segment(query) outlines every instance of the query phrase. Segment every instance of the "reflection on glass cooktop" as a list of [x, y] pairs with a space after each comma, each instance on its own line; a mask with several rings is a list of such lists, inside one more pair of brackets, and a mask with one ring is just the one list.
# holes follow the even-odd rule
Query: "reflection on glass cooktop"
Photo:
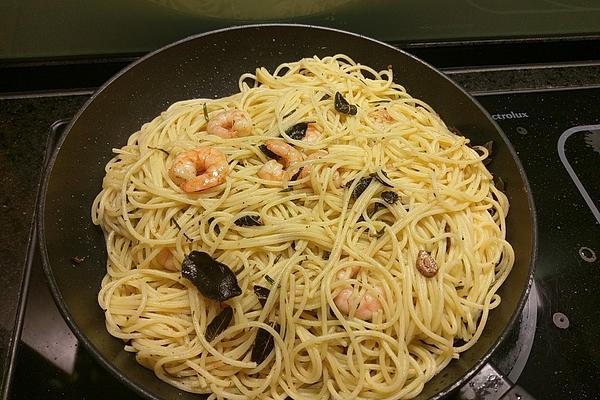
[[[600, 326], [596, 308], [600, 301], [600, 218], [597, 213], [600, 208], [600, 113], [597, 108], [600, 89], [573, 90], [479, 96], [479, 100], [503, 129], [517, 151], [529, 178], [538, 216], [538, 262], [536, 266], [535, 284], [523, 314], [506, 341], [492, 357], [493, 364], [537, 399], [597, 399], [597, 383], [600, 376], [600, 345], [596, 337]], [[23, 332], [10, 399], [108, 398], [115, 399], [134, 399], [138, 397], [101, 367], [77, 341], [62, 319], [46, 287], [38, 254], [32, 261], [32, 277]]]

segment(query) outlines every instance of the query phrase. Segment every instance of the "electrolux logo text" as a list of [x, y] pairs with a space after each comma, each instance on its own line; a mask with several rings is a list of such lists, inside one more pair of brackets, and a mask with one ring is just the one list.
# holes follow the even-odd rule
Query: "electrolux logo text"
[[492, 117], [495, 120], [518, 119], [525, 118], [529, 118], [528, 113], [524, 112], [520, 112], [514, 113], [516, 112], [512, 111], [509, 113], [501, 113], [493, 114]]

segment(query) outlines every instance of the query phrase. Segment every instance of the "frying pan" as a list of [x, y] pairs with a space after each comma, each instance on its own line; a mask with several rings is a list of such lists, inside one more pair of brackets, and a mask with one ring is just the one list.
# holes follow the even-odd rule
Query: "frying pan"
[[[535, 214], [528, 184], [520, 162], [504, 134], [479, 104], [450, 80], [430, 66], [410, 55], [386, 44], [356, 34], [320, 27], [300, 25], [252, 25], [221, 30], [193, 36], [165, 47], [142, 58], [119, 73], [98, 90], [76, 115], [61, 138], [45, 176], [39, 208], [39, 230], [43, 265], [54, 298], [68, 324], [90, 353], [119, 380], [149, 399], [198, 399], [197, 395], [184, 393], [162, 382], [150, 371], [137, 364], [133, 355], [124, 351], [122, 342], [106, 333], [103, 313], [97, 303], [97, 294], [105, 272], [106, 254], [101, 230], [90, 222], [90, 210], [92, 201], [101, 188], [105, 165], [112, 156], [111, 148], [123, 146], [130, 135], [174, 102], [195, 97], [221, 97], [237, 92], [238, 76], [261, 66], [271, 70], [282, 62], [294, 61], [303, 57], [322, 56], [345, 53], [356, 61], [380, 70], [392, 65], [395, 78], [415, 97], [426, 101], [452, 126], [476, 144], [494, 140], [494, 154], [490, 169], [505, 181], [510, 210], [507, 222], [507, 234], [516, 254], [514, 269], [500, 290], [502, 302], [492, 313], [478, 343], [426, 384], [419, 399], [442, 398], [461, 386], [482, 366], [504, 338], [520, 313], [532, 281], [536, 244]], [[85, 258], [84, 262], [74, 265], [71, 259], [76, 256]]]

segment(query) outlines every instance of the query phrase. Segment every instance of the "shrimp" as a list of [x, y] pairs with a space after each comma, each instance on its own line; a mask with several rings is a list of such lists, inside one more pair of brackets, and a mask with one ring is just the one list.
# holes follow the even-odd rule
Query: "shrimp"
[[203, 147], [190, 150], [179, 154], [175, 159], [169, 171], [169, 175], [174, 182], [179, 185], [182, 190], [187, 193], [197, 192], [211, 188], [224, 182], [228, 172], [228, 163], [225, 154], [216, 149], [208, 147]]
[[[305, 160], [314, 160], [319, 159], [329, 154], [324, 150], [319, 150], [310, 154]], [[310, 175], [311, 169], [311, 164], [306, 164], [303, 168], [300, 173], [298, 179], [304, 178]], [[341, 187], [341, 177], [338, 171], [336, 169], [333, 174], [333, 180], [335, 187]], [[304, 186], [310, 186], [310, 182], [306, 182]]]
[[322, 137], [322, 136], [321, 132], [314, 126], [315, 125], [309, 124], [306, 130], [305, 135], [302, 140], [302, 141], [307, 143], [310, 144], [315, 144], [319, 143]]
[[224, 111], [211, 118], [210, 119], [207, 124], [207, 133], [218, 136], [225, 139], [238, 137], [241, 136], [247, 136], [251, 134], [252, 126], [251, 117], [245, 111], [234, 109], [235, 110]]
[[[357, 306], [356, 303], [357, 299], [354, 293], [354, 287], [351, 285], [347, 285], [338, 293], [334, 299], [334, 302], [340, 311], [349, 316], [351, 312], [354, 308], [354, 317], [364, 320], [371, 320], [375, 314], [383, 309], [382, 305], [378, 298], [379, 297], [383, 298], [384, 294], [382, 289], [380, 286], [376, 286], [374, 290], [377, 294], [366, 293], [361, 297]], [[356, 266], [354, 267], [349, 267], [340, 271], [337, 275], [338, 280], [348, 279], [355, 276], [360, 271], [360, 267]]]
[[276, 140], [272, 139], [265, 142], [267, 149], [276, 154], [286, 170], [284, 174], [281, 165], [277, 160], [271, 160], [263, 165], [257, 173], [257, 175], [263, 179], [274, 180], [282, 180], [287, 173], [288, 180], [298, 172], [297, 168], [293, 168], [293, 165], [303, 160], [303, 156], [302, 153], [287, 143], [281, 140]]
[[[334, 301], [339, 310], [348, 315], [353, 308], [355, 308], [354, 317], [364, 320], [371, 320], [376, 313], [382, 310], [382, 306], [377, 297], [369, 293], [365, 293], [360, 300], [357, 307], [355, 305], [356, 298], [354, 296], [354, 290], [352, 286], [347, 286], [335, 297]], [[383, 296], [383, 290], [379, 287], [375, 287], [374, 289], [379, 295]]]
[[380, 109], [370, 112], [368, 115], [373, 118], [374, 121], [382, 124], [387, 123], [392, 123], [396, 121], [389, 113], [387, 109], [383, 108], [384, 109]]
[[257, 173], [258, 177], [262, 179], [275, 181], [279, 181], [283, 180], [284, 174], [283, 165], [275, 160], [271, 160], [266, 163], [259, 169]]
[[167, 248], [163, 248], [157, 255], [154, 259], [158, 264], [168, 270], [173, 271], [179, 271], [179, 266], [176, 259], [171, 250]]
[[282, 161], [285, 168], [288, 168], [294, 164], [303, 160], [302, 153], [289, 144], [281, 140], [270, 139], [265, 142], [266, 147], [272, 152], [279, 156]]

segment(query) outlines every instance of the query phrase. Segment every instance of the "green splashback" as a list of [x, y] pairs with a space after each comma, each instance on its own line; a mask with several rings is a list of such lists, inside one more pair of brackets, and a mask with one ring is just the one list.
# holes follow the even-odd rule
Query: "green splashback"
[[85, 1], [64, 0], [1, 0], [0, 5], [0, 58], [5, 59], [128, 53], [146, 52], [189, 35], [227, 26], [251, 23], [270, 22], [308, 23], [333, 27], [356, 32], [387, 41], [400, 42], [419, 42], [565, 35], [569, 36], [600, 33], [600, 1], [570, 0], [508, 0], [504, 1], [468, 0], [447, 1], [419, 0], [382, 0], [368, 1], [346, 0], [260, 0], [254, 1], [232, 0], [215, 1], [203, 0], [92, 0]]

